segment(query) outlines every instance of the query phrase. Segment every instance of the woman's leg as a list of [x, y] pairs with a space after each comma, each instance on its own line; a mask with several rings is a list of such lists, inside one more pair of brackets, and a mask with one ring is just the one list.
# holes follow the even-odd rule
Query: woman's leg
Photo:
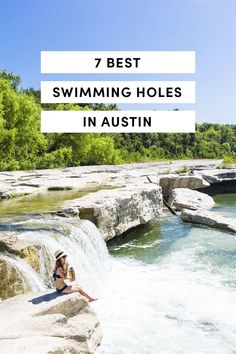
[[67, 286], [67, 288], [66, 288], [61, 292], [64, 293], [71, 293], [78, 292], [82, 295], [86, 297], [89, 301], [94, 301], [95, 299], [89, 296], [84, 290], [77, 286]]

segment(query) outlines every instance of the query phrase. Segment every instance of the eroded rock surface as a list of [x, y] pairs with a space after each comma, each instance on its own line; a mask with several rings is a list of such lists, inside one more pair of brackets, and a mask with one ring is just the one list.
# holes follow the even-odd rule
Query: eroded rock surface
[[236, 180], [236, 169], [234, 168], [231, 168], [227, 169], [220, 169], [204, 170], [200, 172], [201, 176], [209, 183], [212, 184], [216, 183], [220, 183], [224, 181], [229, 181]]
[[191, 211], [189, 210], [183, 210], [181, 213], [181, 217], [184, 221], [189, 222], [206, 225], [207, 226], [224, 230], [232, 232], [236, 232], [236, 223], [235, 219], [230, 218], [221, 216], [210, 211], [204, 210]]
[[159, 179], [159, 184], [162, 188], [164, 198], [168, 198], [170, 195], [172, 190], [178, 188], [186, 188], [194, 190], [197, 189], [203, 188], [209, 186], [209, 183], [204, 180], [201, 176], [195, 176], [181, 175], [172, 174], [168, 175], [162, 176]]
[[169, 205], [173, 207], [176, 211], [179, 211], [183, 209], [197, 210], [198, 209], [208, 209], [213, 208], [215, 204], [214, 199], [206, 194], [193, 190], [191, 190], [187, 188], [176, 188], [178, 189], [173, 189], [168, 200]]
[[53, 291], [47, 291], [38, 293], [22, 295], [0, 302], [0, 312], [2, 325], [0, 327], [1, 354], [29, 354], [36, 353], [40, 354], [59, 353], [66, 353], [89, 354], [94, 353], [97, 347], [101, 343], [102, 337], [102, 333], [99, 321], [86, 299], [77, 293], [71, 294], [59, 295]]
[[[28, 171], [0, 172], [0, 199], [12, 198], [17, 196], [31, 194], [53, 190], [79, 190], [104, 185], [121, 186], [129, 184], [137, 184], [140, 178], [147, 176], [152, 176], [155, 183], [157, 175], [173, 173], [184, 168], [204, 169], [215, 168], [221, 164], [222, 160], [181, 160], [179, 161], [143, 163], [137, 163], [118, 165], [87, 166], [73, 167], [62, 169], [55, 169]], [[180, 187], [191, 187], [188, 185], [181, 185]]]
[[[32, 272], [32, 275], [40, 272], [40, 263], [41, 265], [43, 260], [40, 256], [47, 260], [47, 252], [45, 246], [41, 244], [32, 242], [31, 240], [24, 241], [17, 238], [17, 235], [10, 234], [0, 239], [0, 298], [4, 300], [15, 295], [19, 295], [31, 290], [31, 286], [24, 278], [22, 271], [19, 268], [19, 260], [22, 260], [21, 267], [22, 265]], [[45, 282], [48, 283], [47, 279], [50, 279], [51, 268], [49, 262], [45, 262], [44, 269]]]
[[16, 267], [15, 268], [13, 264], [9, 263], [5, 257], [1, 255], [0, 258], [0, 284], [1, 282], [0, 289], [0, 299], [6, 299], [13, 296], [21, 294], [28, 290], [22, 278], [19, 274]]
[[[162, 208], [162, 197], [161, 188], [153, 184], [146, 183], [140, 183], [136, 186], [129, 186], [122, 188], [110, 190], [101, 190], [96, 193], [90, 194], [75, 200], [69, 201], [64, 203], [65, 213], [71, 210], [74, 212], [75, 208], [78, 208], [80, 218], [92, 221], [98, 228], [103, 236], [104, 240], [108, 240], [123, 233], [132, 228], [141, 224], [145, 224], [159, 214]], [[60, 213], [64, 213], [63, 209]]]

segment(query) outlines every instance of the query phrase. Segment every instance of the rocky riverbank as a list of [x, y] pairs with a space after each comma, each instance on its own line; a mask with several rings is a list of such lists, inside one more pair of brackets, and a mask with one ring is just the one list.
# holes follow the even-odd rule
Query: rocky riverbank
[[[235, 178], [235, 170], [231, 169], [225, 170], [215, 168], [222, 162], [218, 160], [198, 160], [194, 161], [175, 161], [171, 163], [158, 163], [136, 164], [116, 166], [97, 166], [79, 167], [54, 170], [7, 172], [0, 172], [0, 194], [2, 198], [12, 198], [23, 193], [28, 193], [35, 197], [41, 193], [47, 195], [56, 190], [68, 190], [83, 191], [84, 195], [78, 198], [61, 201], [56, 206], [54, 211], [44, 213], [33, 216], [47, 223], [50, 218], [56, 222], [64, 217], [77, 222], [81, 219], [87, 219], [96, 225], [105, 241], [109, 240], [139, 225], [144, 224], [158, 216], [162, 212], [164, 195], [171, 207], [177, 211], [186, 210], [205, 210], [214, 207], [214, 202], [213, 198], [202, 192], [214, 183], [219, 184], [226, 180], [231, 180]], [[46, 246], [39, 240], [34, 240], [32, 236], [25, 239], [20, 238], [22, 225], [17, 224], [13, 225], [11, 217], [0, 240], [0, 277], [1, 281], [0, 298], [5, 299], [31, 290], [30, 285], [21, 277], [15, 263], [14, 258], [19, 259], [34, 272], [39, 273], [42, 260], [49, 265], [53, 263]], [[51, 286], [49, 266], [44, 269], [44, 282], [47, 286]], [[185, 169], [194, 169], [194, 174], [187, 174]], [[183, 218], [184, 221], [193, 221], [193, 214], [190, 218]], [[195, 216], [194, 221], [202, 223], [200, 219]], [[217, 215], [214, 220], [217, 228]], [[155, 183], [149, 183], [148, 177]], [[206, 225], [211, 226], [212, 221]]]
[[[65, 237], [64, 246], [76, 241], [77, 237], [82, 237], [81, 242], [86, 242], [89, 236], [94, 243], [94, 234], [100, 232], [100, 237], [107, 241], [139, 225], [144, 224], [158, 216], [163, 210], [163, 195], [174, 210], [182, 212], [183, 221], [202, 223], [212, 227], [220, 227], [224, 224], [224, 229], [233, 231], [232, 222], [207, 213], [206, 209], [214, 207], [214, 200], [204, 192], [214, 184], [218, 185], [226, 181], [236, 181], [235, 169], [219, 170], [221, 160], [197, 160], [195, 161], [178, 161], [158, 163], [136, 164], [117, 166], [96, 166], [80, 167], [52, 170], [8, 172], [0, 172], [0, 198], [3, 204], [13, 198], [17, 201], [25, 196], [49, 195], [53, 191], [69, 191], [82, 192], [81, 197], [69, 197], [59, 201], [55, 200], [53, 209], [46, 212], [42, 210], [34, 215], [33, 226], [22, 223], [21, 216], [13, 219], [7, 215], [0, 240], [0, 298], [5, 299], [20, 294], [34, 290], [34, 280], [38, 280], [36, 290], [52, 287], [51, 272], [53, 261], [52, 256], [56, 243], [57, 238]], [[92, 314], [93, 321], [88, 326], [83, 310], [62, 319], [61, 302], [68, 307], [67, 300], [71, 298], [62, 296], [50, 301], [50, 308], [54, 306], [61, 315], [60, 320], [56, 318], [55, 323], [49, 308], [49, 313], [41, 311], [40, 320], [30, 332], [30, 324], [35, 315], [32, 311], [37, 307], [25, 307], [25, 312], [28, 316], [28, 321], [25, 330], [19, 331], [19, 336], [13, 338], [18, 351], [24, 353], [22, 347], [26, 337], [28, 345], [25, 353], [29, 353], [34, 343], [30, 338], [39, 333], [37, 339], [41, 353], [57, 352], [57, 346], [61, 346], [70, 352], [92, 353], [101, 340], [100, 327], [94, 314]], [[7, 316], [7, 304], [16, 311], [18, 307], [26, 303], [29, 295], [23, 295], [1, 302], [0, 311]], [[18, 325], [13, 318], [7, 325], [6, 333], [0, 331], [0, 337], [6, 350], [13, 340], [9, 336], [3, 337]], [[95, 225], [92, 231], [83, 229], [83, 219], [89, 220]], [[51, 330], [48, 336], [41, 329], [42, 323], [52, 325]], [[64, 327], [61, 335], [57, 335], [58, 331], [58, 323], [62, 323]], [[75, 236], [74, 229], [81, 229], [81, 234]], [[49, 249], [47, 243], [48, 237], [53, 238]], [[90, 312], [89, 307], [84, 306], [85, 313]], [[187, 173], [189, 169], [194, 169], [194, 174]], [[23, 274], [27, 269], [28, 279]], [[55, 335], [56, 339], [55, 343], [51, 340]], [[147, 177], [149, 177], [153, 183], [149, 183]], [[45, 296], [42, 292], [38, 296]], [[29, 282], [32, 277], [33, 281]]]
[[109, 166], [89, 166], [75, 167], [60, 169], [26, 171], [6, 172], [0, 172], [0, 199], [13, 198], [19, 196], [58, 190], [84, 190], [98, 187], [102, 187], [106, 185], [116, 187], [126, 186], [130, 184], [136, 185], [139, 184], [140, 179], [146, 176], [154, 176], [168, 174], [176, 172], [180, 173], [193, 168], [197, 170], [214, 169], [220, 166], [222, 162], [221, 160], [181, 160], [179, 161], [148, 163], [143, 163]]
[[182, 210], [181, 215], [181, 217], [184, 221], [199, 224], [204, 225], [215, 228], [225, 230], [231, 232], [236, 233], [236, 223], [235, 219], [230, 218], [221, 216], [210, 211], [202, 210], [193, 211], [187, 210]]
[[94, 353], [102, 338], [102, 334], [100, 324], [94, 312], [91, 307], [84, 298], [78, 294], [57, 295], [56, 291], [43, 291], [45, 292], [31, 293], [15, 297], [7, 300], [0, 303], [0, 311], [2, 324], [0, 328], [1, 354], [29, 354], [36, 353], [40, 354], [57, 353], [72, 353], [89, 354]]
[[[167, 198], [173, 188], [186, 188], [195, 189], [204, 188], [210, 185], [197, 171], [197, 176], [186, 176], [186, 170], [193, 169], [206, 173], [221, 166], [221, 160], [185, 160], [179, 161], [111, 166], [92, 166], [68, 168], [64, 169], [9, 172], [0, 172], [0, 199], [7, 199], [27, 195], [43, 195], [58, 191], [68, 191], [81, 192], [86, 195], [59, 203], [54, 211], [59, 211], [58, 215], [65, 215], [64, 209], [72, 211], [71, 215], [78, 215], [95, 223], [101, 232], [105, 241], [117, 236], [131, 228], [147, 222], [157, 216], [162, 211], [162, 194]], [[156, 186], [151, 184], [147, 180], [147, 176], [160, 185]]]

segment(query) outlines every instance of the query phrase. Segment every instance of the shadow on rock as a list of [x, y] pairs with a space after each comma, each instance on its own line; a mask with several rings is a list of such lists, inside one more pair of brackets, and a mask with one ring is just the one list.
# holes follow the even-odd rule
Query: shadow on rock
[[63, 295], [67, 295], [65, 294], [58, 294], [58, 293], [54, 291], [54, 292], [47, 294], [37, 297], [34, 298], [30, 300], [28, 300], [28, 302], [32, 302], [30, 303], [37, 305], [35, 304], [39, 304], [43, 302], [48, 302], [57, 298], [58, 297], [62, 296]]

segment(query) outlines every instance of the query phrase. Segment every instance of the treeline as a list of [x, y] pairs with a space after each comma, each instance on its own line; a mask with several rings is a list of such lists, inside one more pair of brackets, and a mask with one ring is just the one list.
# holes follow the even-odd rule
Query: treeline
[[[225, 158], [229, 161], [231, 159], [232, 163], [236, 156], [236, 125], [224, 125], [218, 124], [205, 123], [196, 125], [196, 134], [178, 134], [171, 133], [165, 134], [161, 133], [139, 134], [120, 134], [114, 135], [115, 145], [122, 153], [127, 161], [138, 161], [143, 158], [154, 159], [181, 159], [188, 158], [192, 159], [201, 158]], [[125, 146], [125, 150], [121, 149]]]
[[40, 104], [40, 90], [19, 88], [21, 83], [20, 77], [5, 71], [0, 71], [0, 170], [35, 169], [97, 164], [111, 164], [168, 159], [199, 158], [225, 158], [232, 161], [236, 156], [236, 125], [225, 125], [205, 123], [197, 125], [195, 134], [161, 134], [157, 133], [137, 134], [133, 133], [121, 134], [41, 134], [40, 129], [40, 113], [41, 109], [66, 110], [104, 110], [108, 109], [117, 110], [116, 104], [107, 106], [102, 104], [97, 105], [57, 104], [50, 105], [46, 104]]

